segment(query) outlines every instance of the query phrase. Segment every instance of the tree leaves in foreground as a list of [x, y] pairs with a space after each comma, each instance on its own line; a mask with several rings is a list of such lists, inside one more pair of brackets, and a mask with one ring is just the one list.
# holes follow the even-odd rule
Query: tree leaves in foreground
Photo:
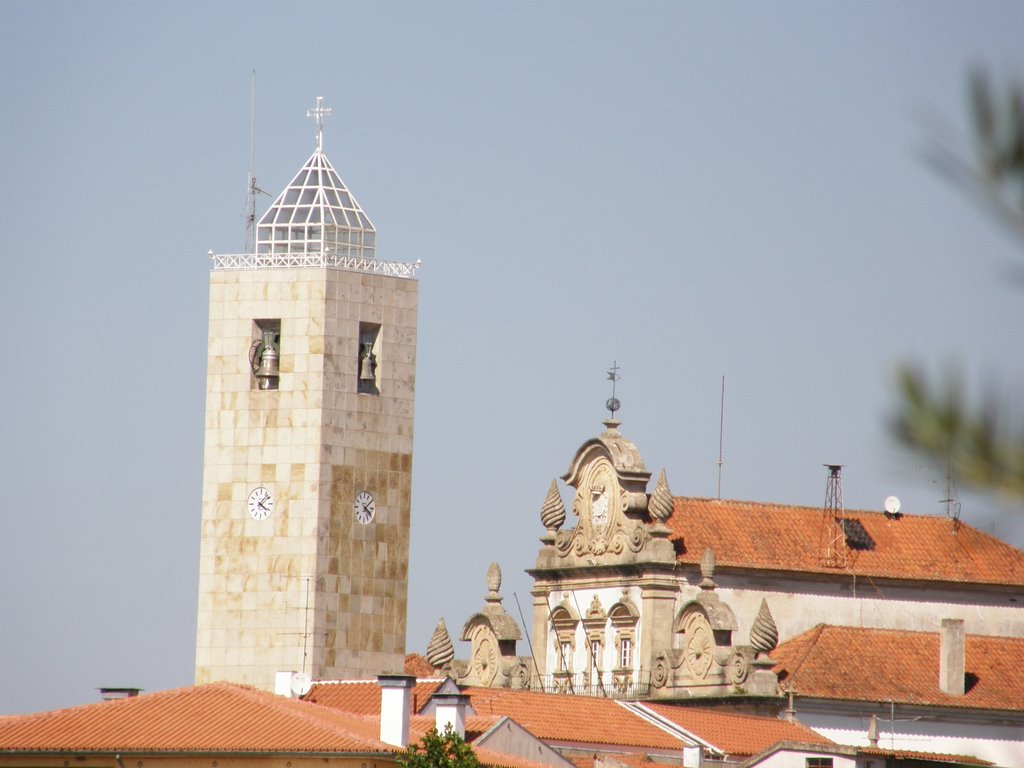
[[410, 744], [406, 751], [398, 757], [398, 764], [404, 768], [479, 768], [479, 762], [471, 746], [455, 733], [449, 723], [441, 735], [436, 729], [432, 729], [427, 733], [419, 744]]
[[[900, 373], [900, 405], [893, 424], [899, 440], [918, 452], [952, 466], [957, 477], [979, 488], [998, 492], [1024, 500], [1024, 424], [1009, 426], [1015, 419], [990, 396], [973, 410], [965, 401], [960, 385], [952, 379], [937, 387], [929, 384], [922, 373], [906, 366]], [[975, 161], [965, 161], [955, 152], [936, 143], [929, 155], [934, 168], [984, 206], [1024, 242], [1024, 88], [1019, 82], [1010, 84], [1003, 95], [995, 95], [986, 71], [974, 70], [969, 80], [969, 97], [975, 143]]]
[[1024, 427], [1019, 427], [1015, 433], [999, 420], [1001, 411], [994, 398], [989, 398], [973, 412], [965, 403], [960, 384], [950, 378], [940, 387], [930, 386], [922, 372], [907, 368], [901, 371], [899, 384], [902, 401], [893, 425], [896, 436], [908, 446], [942, 463], [951, 462], [958, 478], [972, 485], [1024, 499]]

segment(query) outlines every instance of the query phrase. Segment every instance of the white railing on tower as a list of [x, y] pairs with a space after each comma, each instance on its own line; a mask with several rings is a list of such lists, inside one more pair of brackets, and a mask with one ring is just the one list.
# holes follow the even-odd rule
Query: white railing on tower
[[363, 257], [347, 256], [329, 252], [216, 254], [210, 251], [209, 256], [214, 270], [274, 269], [283, 268], [324, 267], [379, 274], [410, 279], [414, 279], [421, 264], [421, 259], [413, 263], [392, 262]]

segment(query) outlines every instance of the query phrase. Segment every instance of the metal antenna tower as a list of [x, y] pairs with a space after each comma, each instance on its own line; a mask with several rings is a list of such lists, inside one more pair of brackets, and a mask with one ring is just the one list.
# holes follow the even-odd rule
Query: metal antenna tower
[[821, 532], [821, 566], [829, 568], [846, 568], [848, 564], [848, 552], [845, 533], [845, 520], [842, 491], [841, 464], [825, 464], [829, 471]]
[[946, 497], [939, 502], [946, 505], [946, 516], [951, 519], [954, 533], [959, 529], [959, 519], [961, 511], [961, 502], [959, 501], [956, 486], [952, 458], [950, 458], [947, 467], [947, 482]]

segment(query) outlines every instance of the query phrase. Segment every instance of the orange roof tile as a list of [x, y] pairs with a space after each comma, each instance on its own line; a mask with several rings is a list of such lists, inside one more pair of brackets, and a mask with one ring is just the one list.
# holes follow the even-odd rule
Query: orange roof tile
[[[572, 743], [610, 744], [647, 749], [679, 749], [681, 741], [660, 728], [642, 719], [612, 699], [536, 692], [477, 688], [464, 688], [477, 713], [505, 714], [541, 739]], [[645, 702], [643, 706], [725, 753], [733, 755], [752, 755], [783, 739], [831, 745], [831, 740], [802, 725], [787, 723], [778, 719], [656, 704]]]
[[[871, 546], [866, 549], [850, 549], [850, 572], [871, 577], [984, 584], [1024, 586], [1024, 552], [962, 523], [955, 533], [948, 518], [902, 515], [897, 520], [877, 512], [847, 510], [844, 517], [860, 525]], [[717, 565], [794, 572], [833, 573], [837, 570], [821, 566], [820, 537], [823, 514], [822, 508], [789, 506], [763, 503], [699, 498], [676, 497], [673, 515], [667, 520], [682, 563], [697, 564], [705, 548], [713, 549]]]
[[629, 747], [656, 749], [680, 749], [680, 741], [661, 729], [637, 718], [612, 699], [530, 691], [468, 687], [461, 690], [470, 697], [471, 704], [478, 715], [506, 715], [541, 740], [572, 743], [613, 744]]
[[[471, 743], [497, 724], [503, 718], [499, 716], [468, 716], [465, 721], [465, 735], [464, 740]], [[432, 716], [415, 716], [410, 719], [410, 744], [420, 741], [428, 732], [436, 727], [436, 718]]]
[[406, 654], [404, 665], [404, 674], [414, 676], [420, 678], [430, 678], [436, 676], [437, 672], [424, 655], [414, 653]]
[[[336, 681], [316, 682], [303, 698], [307, 701], [324, 705], [338, 710], [357, 714], [379, 716], [381, 709], [381, 689], [375, 680], [354, 680], [350, 681]], [[443, 683], [443, 678], [424, 679], [420, 678], [412, 688], [410, 700], [412, 714], [419, 712], [429, 699]]]
[[967, 635], [965, 652], [967, 691], [963, 696], [948, 695], [939, 690], [939, 634], [933, 633], [819, 625], [780, 645], [772, 654], [777, 663], [775, 668], [785, 686], [792, 683], [798, 696], [842, 700], [883, 702], [978, 709], [1024, 711], [1024, 678], [1019, 674], [1024, 662], [1024, 638]]
[[781, 741], [787, 741], [820, 744], [834, 744], [831, 740], [802, 724], [788, 722], [775, 718], [740, 714], [646, 702], [645, 706], [662, 716], [730, 755], [739, 756], [754, 755]]
[[551, 768], [546, 764], [533, 761], [511, 755], [507, 755], [490, 749], [473, 746], [478, 759], [482, 765], [492, 768]]
[[378, 741], [379, 726], [376, 720], [366, 719], [307, 702], [282, 697], [229, 683], [215, 683], [30, 715], [8, 717], [0, 720], [0, 752], [122, 751], [127, 752], [248, 752], [353, 753], [396, 752], [395, 748]]

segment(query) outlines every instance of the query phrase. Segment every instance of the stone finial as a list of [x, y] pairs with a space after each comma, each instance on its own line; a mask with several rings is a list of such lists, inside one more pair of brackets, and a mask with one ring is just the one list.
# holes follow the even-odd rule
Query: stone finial
[[665, 469], [661, 469], [654, 491], [651, 495], [648, 506], [648, 510], [652, 518], [658, 523], [664, 525], [672, 514], [674, 501], [668, 486]]
[[486, 580], [488, 590], [488, 594], [485, 599], [489, 602], [497, 601], [501, 600], [499, 593], [502, 579], [501, 569], [498, 563], [492, 562], [487, 569]]
[[452, 642], [443, 618], [438, 622], [427, 648], [426, 655], [427, 661], [436, 669], [448, 669], [454, 659], [455, 654]]
[[541, 522], [551, 535], [560, 528], [565, 521], [566, 511], [555, 480], [552, 480], [540, 512]]
[[715, 589], [716, 585], [713, 579], [716, 563], [714, 554], [712, 548], [706, 548], [702, 554], [700, 561], [700, 568], [702, 580], [698, 586], [704, 590], [711, 590]]
[[750, 638], [751, 645], [759, 656], [767, 656], [776, 648], [778, 640], [778, 630], [767, 603], [767, 600], [763, 598], [760, 608], [751, 629]]

